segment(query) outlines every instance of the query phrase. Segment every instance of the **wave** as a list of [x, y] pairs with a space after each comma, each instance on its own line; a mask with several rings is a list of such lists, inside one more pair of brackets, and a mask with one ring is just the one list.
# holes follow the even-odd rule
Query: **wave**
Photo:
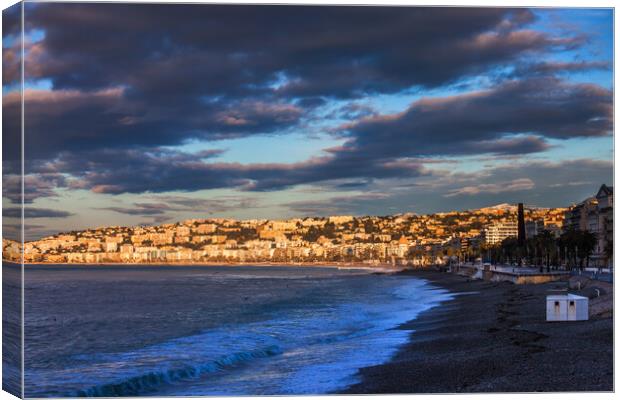
[[[282, 394], [326, 394], [356, 382], [358, 368], [383, 363], [390, 358], [399, 346], [406, 342], [411, 331], [397, 328], [423, 311], [452, 296], [425, 281], [402, 276], [368, 277], [341, 279], [337, 276], [324, 280], [315, 275], [312, 280], [292, 284], [280, 298], [278, 291], [250, 307], [238, 307], [220, 316], [216, 307], [201, 306], [200, 323], [213, 316], [217, 322], [213, 327], [170, 338], [120, 348], [115, 342], [97, 348], [97, 352], [79, 353], [69, 350], [65, 356], [54, 359], [53, 365], [26, 369], [29, 397], [106, 397], [159, 395], [168, 396]], [[234, 287], [249, 288], [246, 292], [256, 296], [263, 292], [254, 282], [246, 284], [236, 282]], [[232, 301], [229, 295], [225, 302], [207, 296], [219, 308]], [[188, 309], [179, 306], [165, 311], [170, 315]], [[147, 322], [158, 323], [160, 315], [147, 315]], [[224, 285], [221, 290], [231, 290]]]
[[266, 358], [281, 354], [282, 352], [281, 348], [276, 345], [272, 345], [265, 348], [248, 352], [239, 352], [224, 356], [216, 360], [212, 360], [202, 364], [193, 365], [162, 371], [153, 371], [118, 382], [100, 385], [86, 389], [67, 394], [66, 397], [103, 397], [134, 396], [157, 389], [159, 386], [176, 382], [182, 380], [196, 378], [204, 374], [221, 371], [239, 364], [246, 363], [256, 359]]

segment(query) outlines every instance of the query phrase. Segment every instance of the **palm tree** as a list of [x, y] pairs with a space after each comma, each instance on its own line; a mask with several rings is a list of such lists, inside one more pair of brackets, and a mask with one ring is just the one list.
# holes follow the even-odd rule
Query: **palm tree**
[[502, 253], [506, 260], [511, 263], [518, 258], [520, 254], [519, 250], [519, 246], [517, 238], [513, 237], [508, 237], [501, 242]]
[[563, 253], [567, 268], [572, 269], [577, 263], [577, 251], [576, 251], [579, 240], [579, 231], [571, 228], [564, 232], [563, 232], [558, 240], [558, 244], [560, 247], [562, 253]]
[[536, 237], [539, 247], [542, 251], [542, 254], [544, 254], [546, 267], [546, 271], [550, 273], [550, 261], [552, 252], [555, 250], [555, 239], [552, 233], [547, 230], [542, 230]]
[[585, 258], [586, 264], [586, 269], [589, 265], [589, 258], [593, 251], [597, 242], [597, 238], [595, 234], [591, 232], [587, 231], [579, 231], [579, 234], [577, 244], [577, 251], [580, 258], [580, 268], [583, 268], [583, 261]]

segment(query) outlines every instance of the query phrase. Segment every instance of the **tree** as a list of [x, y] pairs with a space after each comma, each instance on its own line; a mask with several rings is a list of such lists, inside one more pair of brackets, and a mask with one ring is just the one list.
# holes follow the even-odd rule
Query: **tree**
[[517, 262], [521, 254], [519, 247], [518, 240], [516, 237], [508, 237], [502, 241], [500, 246], [502, 251], [503, 259], [507, 262], [511, 264]]
[[579, 231], [577, 243], [577, 249], [578, 255], [580, 259], [580, 268], [583, 268], [583, 262], [585, 258], [586, 264], [586, 269], [589, 265], [589, 258], [593, 251], [596, 245], [597, 239], [596, 235], [594, 233], [587, 231]]
[[551, 254], [555, 251], [556, 245], [555, 239], [552, 233], [547, 230], [542, 230], [539, 234], [535, 236], [539, 248], [544, 256], [546, 267], [546, 271], [549, 272], [550, 270], [550, 264]]
[[561, 252], [568, 268], [571, 269], [577, 265], [577, 247], [579, 240], [580, 235], [578, 231], [571, 228], [561, 234], [560, 238], [558, 239], [558, 243]]

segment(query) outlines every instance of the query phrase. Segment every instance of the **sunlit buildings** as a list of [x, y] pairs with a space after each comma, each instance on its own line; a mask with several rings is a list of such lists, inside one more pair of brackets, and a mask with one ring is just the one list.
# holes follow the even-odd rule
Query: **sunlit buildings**
[[[424, 265], [446, 257], [470, 255], [483, 242], [494, 245], [508, 237], [517, 235], [516, 206], [504, 204], [483, 209], [422, 215], [408, 213], [389, 216], [342, 216], [297, 218], [285, 220], [192, 219], [177, 223], [152, 226], [124, 227], [106, 227], [50, 236], [25, 244], [24, 258], [26, 262], [104, 263], [180, 263], [223, 262], [238, 263], [247, 262], [296, 263], [352, 262], [373, 264], [386, 263], [395, 264]], [[536, 230], [547, 226], [547, 222], [559, 227], [563, 224], [564, 209], [548, 209], [526, 208], [526, 220], [535, 223]], [[17, 244], [5, 240], [3, 247], [5, 258], [16, 259]]]
[[516, 220], [514, 221], [508, 221], [497, 223], [492, 224], [486, 227], [485, 232], [484, 230], [485, 241], [487, 244], [494, 245], [500, 243], [505, 239], [509, 237], [518, 237], [518, 225]]

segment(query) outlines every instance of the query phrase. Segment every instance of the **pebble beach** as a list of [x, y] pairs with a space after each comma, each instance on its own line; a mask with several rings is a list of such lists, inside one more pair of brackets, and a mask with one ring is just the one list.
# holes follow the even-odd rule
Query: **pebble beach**
[[[410, 272], [456, 294], [455, 298], [426, 312], [402, 327], [414, 330], [409, 343], [402, 347], [390, 362], [360, 370], [361, 382], [348, 388], [344, 393], [356, 394], [513, 392], [536, 392], [613, 391], [613, 289], [611, 285], [592, 281], [580, 290], [570, 290], [568, 281], [534, 285], [517, 285], [506, 282], [474, 281], [462, 276], [431, 271]], [[588, 296], [597, 288], [600, 296], [590, 300], [590, 320], [574, 322], [545, 322], [545, 296], [565, 289]]]

